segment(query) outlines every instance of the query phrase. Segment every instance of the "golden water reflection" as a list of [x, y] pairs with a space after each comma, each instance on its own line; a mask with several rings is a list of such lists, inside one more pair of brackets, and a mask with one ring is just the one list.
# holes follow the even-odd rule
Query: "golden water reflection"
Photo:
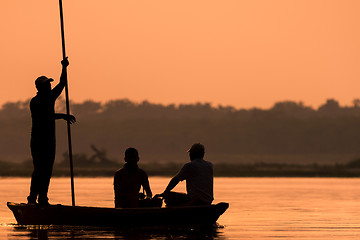
[[[360, 179], [338, 178], [215, 178], [215, 202], [225, 201], [230, 203], [230, 207], [217, 222], [224, 227], [205, 231], [187, 230], [163, 230], [140, 231], [136, 230], [118, 231], [107, 229], [65, 227], [57, 228], [30, 228], [8, 225], [15, 222], [10, 210], [6, 209], [6, 201], [24, 202], [28, 193], [29, 179], [13, 178], [0, 179], [0, 189], [3, 194], [0, 198], [0, 213], [2, 225], [0, 229], [0, 239], [120, 239], [330, 239], [360, 239]], [[75, 178], [76, 201], [77, 205], [108, 207], [113, 207], [112, 178]], [[71, 205], [70, 182], [67, 178], [54, 178], [51, 183], [49, 196], [51, 203], [59, 203]], [[162, 192], [170, 178], [150, 177], [150, 183], [154, 194]], [[175, 190], [185, 192], [185, 186], [182, 182]]]

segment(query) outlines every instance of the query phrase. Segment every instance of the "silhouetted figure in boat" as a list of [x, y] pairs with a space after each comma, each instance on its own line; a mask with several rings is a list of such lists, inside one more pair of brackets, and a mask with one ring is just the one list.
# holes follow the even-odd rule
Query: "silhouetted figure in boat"
[[51, 83], [53, 79], [43, 76], [39, 77], [35, 80], [35, 84], [38, 91], [36, 96], [31, 99], [30, 106], [32, 120], [31, 141], [30, 143], [34, 169], [31, 181], [30, 194], [27, 198], [29, 204], [35, 204], [38, 197], [38, 204], [48, 204], [48, 199], [47, 195], [55, 157], [56, 138], [55, 135], [55, 119], [63, 119], [72, 123], [76, 121], [75, 117], [71, 115], [56, 113], [54, 109], [56, 99], [57, 99], [63, 90], [66, 84], [66, 69], [69, 64], [68, 60], [66, 59], [62, 61], [62, 72], [59, 83], [51, 90]]
[[139, 193], [141, 186], [142, 186], [146, 193], [146, 198], [151, 198], [152, 194], [146, 172], [138, 167], [139, 156], [138, 151], [134, 148], [129, 148], [125, 150], [125, 155], [124, 159], [125, 161], [124, 167], [120, 169], [115, 173], [114, 180], [115, 204], [115, 208], [134, 208], [139, 207]]
[[[204, 145], [197, 143], [192, 145], [188, 151], [191, 162], [185, 164], [175, 177], [172, 178], [168, 185], [163, 193], [158, 196], [165, 198], [165, 203], [169, 206], [209, 205], [213, 202], [213, 164], [203, 159], [205, 152]], [[179, 182], [185, 180], [186, 180], [186, 186], [187, 194], [174, 192], [171, 191]]]

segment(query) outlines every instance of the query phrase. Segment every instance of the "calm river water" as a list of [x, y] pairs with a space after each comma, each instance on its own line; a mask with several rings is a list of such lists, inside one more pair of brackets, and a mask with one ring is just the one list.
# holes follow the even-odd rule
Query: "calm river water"
[[[145, 239], [261, 239], [360, 239], [360, 179], [338, 178], [215, 178], [215, 203], [223, 201], [230, 203], [230, 207], [218, 220], [219, 228], [212, 230], [190, 230], [184, 231], [174, 230], [168, 231], [140, 230], [116, 231], [112, 229], [105, 229], [74, 227], [32, 226], [17, 226], [14, 217], [6, 205], [6, 201], [19, 202], [25, 202], [29, 187], [30, 179], [20, 178], [0, 178], [0, 187], [1, 191], [0, 200], [0, 239]], [[113, 207], [113, 197], [112, 178], [75, 178], [76, 205]], [[49, 196], [51, 203], [71, 205], [70, 186], [70, 180], [65, 178], [54, 178], [51, 183]], [[150, 177], [150, 183], [154, 194], [162, 192], [170, 178]], [[185, 186], [183, 182], [174, 190], [179, 191], [185, 191]]]

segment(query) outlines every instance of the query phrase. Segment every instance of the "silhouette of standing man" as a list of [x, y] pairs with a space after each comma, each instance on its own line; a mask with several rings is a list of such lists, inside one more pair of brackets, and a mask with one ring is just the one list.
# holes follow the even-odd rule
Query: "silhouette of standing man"
[[51, 82], [54, 80], [42, 75], [35, 80], [35, 84], [38, 91], [36, 96], [31, 99], [30, 106], [32, 121], [31, 139], [30, 144], [33, 161], [34, 170], [32, 176], [30, 190], [30, 194], [27, 198], [28, 200], [28, 204], [35, 204], [38, 197], [38, 204], [49, 204], [47, 195], [55, 157], [56, 138], [55, 135], [55, 119], [63, 119], [73, 124], [76, 120], [74, 116], [60, 113], [55, 113], [55, 102], [63, 90], [66, 84], [66, 69], [69, 64], [67, 58], [61, 61], [62, 67], [62, 71], [59, 84], [58, 84], [51, 90]]

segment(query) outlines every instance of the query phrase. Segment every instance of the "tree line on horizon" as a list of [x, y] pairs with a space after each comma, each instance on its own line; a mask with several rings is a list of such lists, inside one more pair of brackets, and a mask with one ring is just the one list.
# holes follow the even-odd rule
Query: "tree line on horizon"
[[[222, 162], [244, 160], [240, 156], [247, 156], [257, 155], [265, 158], [269, 156], [328, 155], [360, 156], [360, 100], [355, 98], [353, 106], [342, 107], [335, 99], [329, 99], [317, 109], [305, 105], [301, 102], [285, 101], [276, 103], [269, 109], [236, 109], [230, 106], [213, 106], [209, 103], [202, 103], [171, 105], [154, 104], [147, 101], [136, 103], [124, 98], [103, 103], [90, 100], [79, 103], [71, 103], [71, 112], [77, 117], [77, 123], [72, 126], [73, 151], [78, 154], [88, 154], [91, 145], [95, 145], [107, 152], [109, 156], [118, 162], [122, 161], [124, 149], [131, 146], [140, 150], [141, 161], [152, 161], [169, 162], [187, 159], [186, 150], [193, 142], [200, 142], [205, 145], [207, 157], [211, 160]], [[25, 160], [17, 158], [30, 158], [29, 144], [31, 127], [31, 119], [29, 107], [29, 100], [4, 103], [0, 109], [0, 130], [2, 138], [0, 140], [0, 161]], [[61, 158], [67, 147], [66, 136], [66, 127], [63, 121], [57, 121], [57, 161]], [[57, 112], [64, 112], [65, 105], [63, 101], [59, 101], [56, 106]], [[344, 161], [354, 160], [344, 157]]]

